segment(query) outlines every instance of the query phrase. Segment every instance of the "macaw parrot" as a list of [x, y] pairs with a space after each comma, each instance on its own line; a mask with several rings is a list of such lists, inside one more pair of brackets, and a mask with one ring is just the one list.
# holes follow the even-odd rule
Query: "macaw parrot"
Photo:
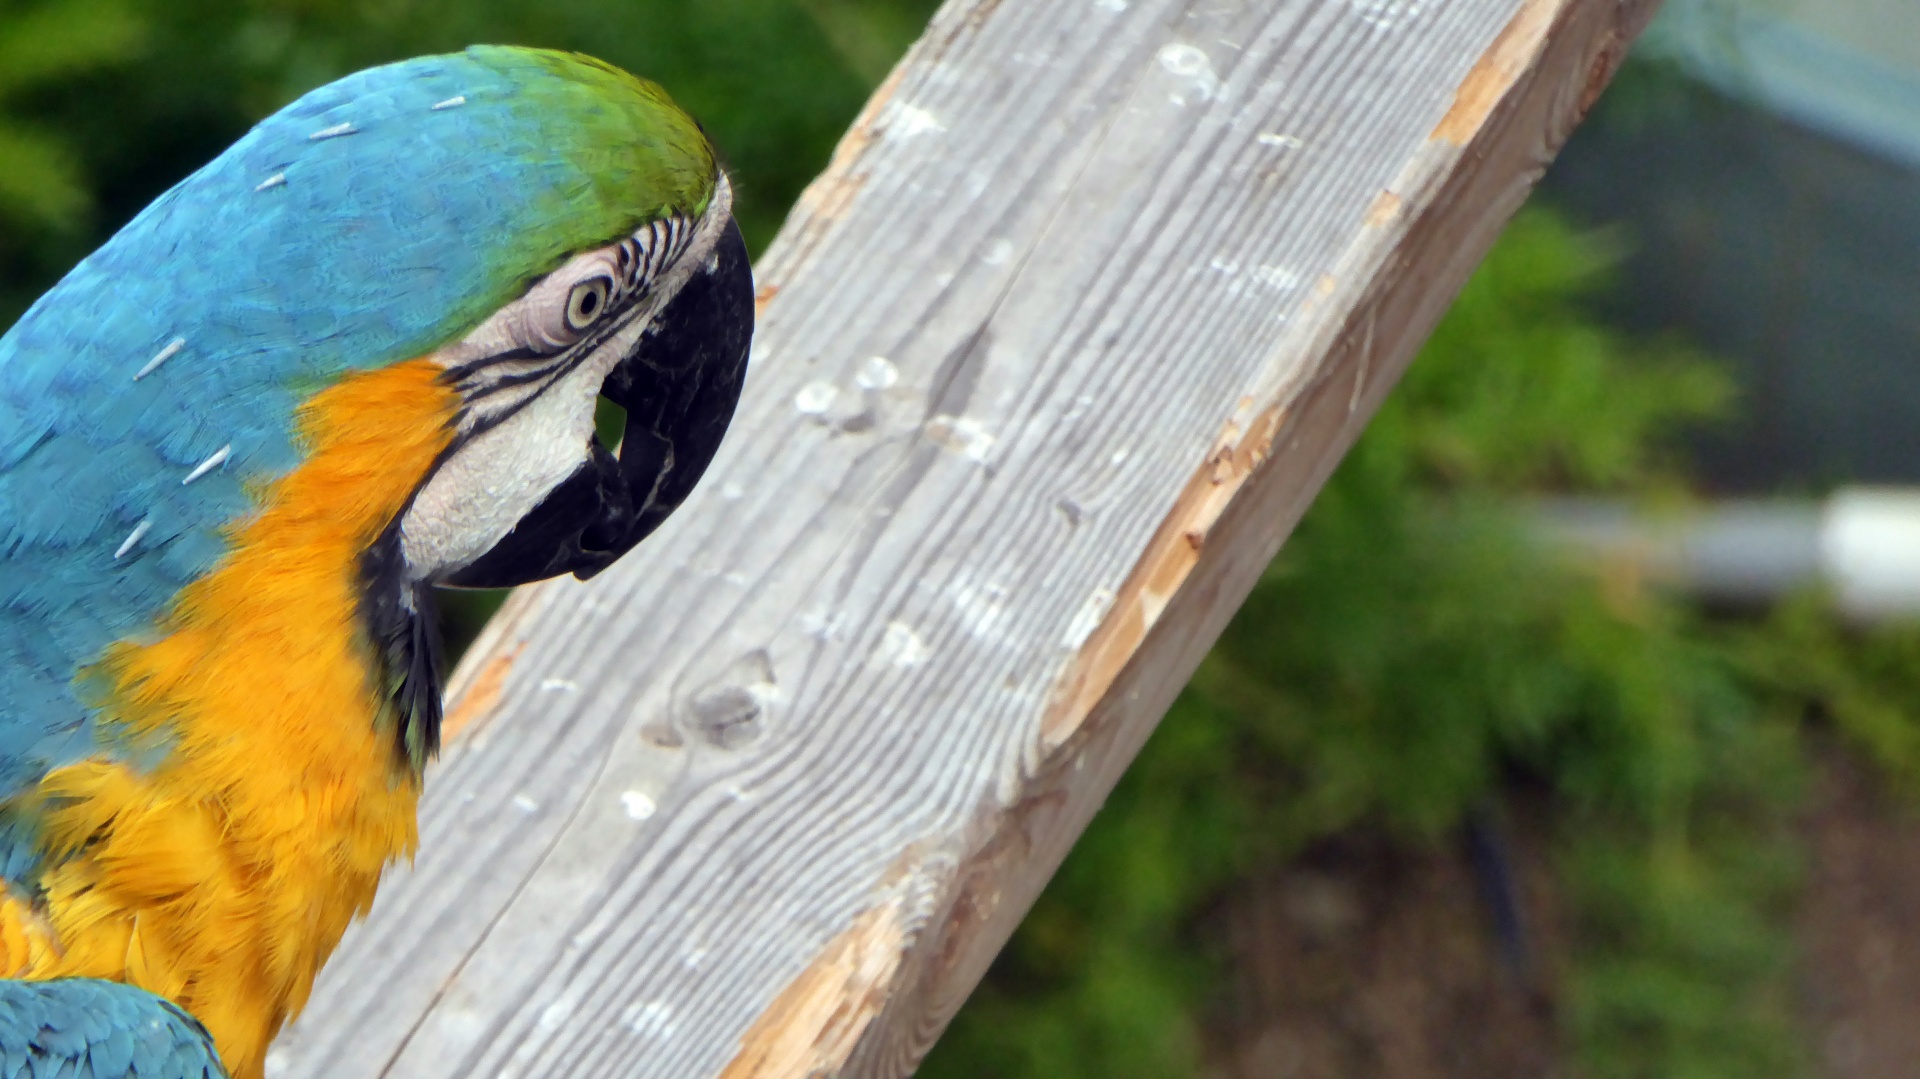
[[[305, 1001], [318, 968], [372, 898], [383, 867], [413, 852], [422, 769], [437, 747], [440, 704], [431, 586], [499, 587], [570, 573], [586, 578], [619, 558], [684, 500], [714, 454], [737, 401], [752, 333], [754, 293], [729, 181], [702, 131], [659, 87], [587, 57], [526, 48], [483, 47], [362, 71], [302, 96], [160, 198], [44, 295], [0, 341], [0, 980], [0, 1076], [261, 1077], [269, 1041]], [[594, 436], [600, 397], [627, 410], [617, 456]]]

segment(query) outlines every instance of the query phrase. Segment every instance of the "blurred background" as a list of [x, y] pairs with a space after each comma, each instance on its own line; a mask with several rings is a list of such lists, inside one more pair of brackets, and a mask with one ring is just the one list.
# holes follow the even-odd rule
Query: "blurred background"
[[[933, 1056], [922, 1074], [1047, 1079], [1161, 1077], [1906, 1077], [1920, 1074], [1920, 500], [1900, 486], [1920, 483], [1920, 6], [1909, 0], [1673, 0], [1314, 507]], [[933, 11], [924, 0], [0, 0], [0, 326], [148, 201], [297, 93], [364, 65], [488, 40], [585, 49], [662, 82], [703, 122], [732, 162], [748, 239], [761, 247], [862, 103]], [[449, 637], [466, 640], [490, 599], [452, 604]]]

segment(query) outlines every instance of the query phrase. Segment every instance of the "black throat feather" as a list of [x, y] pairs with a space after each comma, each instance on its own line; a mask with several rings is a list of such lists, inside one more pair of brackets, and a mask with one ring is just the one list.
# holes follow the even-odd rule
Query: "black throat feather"
[[406, 581], [398, 517], [361, 558], [360, 620], [372, 655], [377, 705], [375, 728], [392, 736], [397, 761], [417, 777], [439, 749], [442, 714], [442, 644], [430, 585]]

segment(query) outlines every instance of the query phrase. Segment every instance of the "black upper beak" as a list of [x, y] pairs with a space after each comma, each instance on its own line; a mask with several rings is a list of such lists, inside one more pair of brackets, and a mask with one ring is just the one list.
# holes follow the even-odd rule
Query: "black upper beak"
[[754, 323], [754, 297], [748, 254], [738, 227], [730, 221], [704, 267], [698, 268], [606, 379], [601, 395], [626, 409], [626, 425], [618, 458], [591, 439], [588, 462], [555, 489], [488, 552], [440, 582], [460, 587], [507, 587], [571, 572], [583, 580], [604, 569], [657, 527], [688, 496], [714, 456], [735, 409], [744, 376]]

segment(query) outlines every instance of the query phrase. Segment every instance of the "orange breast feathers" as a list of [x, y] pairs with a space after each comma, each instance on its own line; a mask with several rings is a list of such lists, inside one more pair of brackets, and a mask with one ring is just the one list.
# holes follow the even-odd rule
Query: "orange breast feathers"
[[401, 510], [448, 442], [458, 400], [433, 362], [417, 360], [354, 376], [316, 395], [299, 413], [305, 463], [261, 493], [256, 514], [232, 526], [232, 550], [214, 571], [182, 591], [153, 643], [121, 642], [110, 649], [87, 683], [101, 687], [103, 720], [136, 742], [167, 747], [158, 766], [143, 770], [95, 759], [49, 773], [32, 796], [42, 827], [44, 904], [31, 908], [15, 897], [0, 903], [0, 977], [87, 976], [123, 980], [172, 998], [207, 1025], [235, 1079], [259, 1079], [270, 1038], [304, 1004], [314, 976], [352, 919], [368, 909], [382, 866], [415, 848], [418, 780], [397, 751], [393, 732], [377, 730], [377, 656], [360, 623], [360, 557]]

